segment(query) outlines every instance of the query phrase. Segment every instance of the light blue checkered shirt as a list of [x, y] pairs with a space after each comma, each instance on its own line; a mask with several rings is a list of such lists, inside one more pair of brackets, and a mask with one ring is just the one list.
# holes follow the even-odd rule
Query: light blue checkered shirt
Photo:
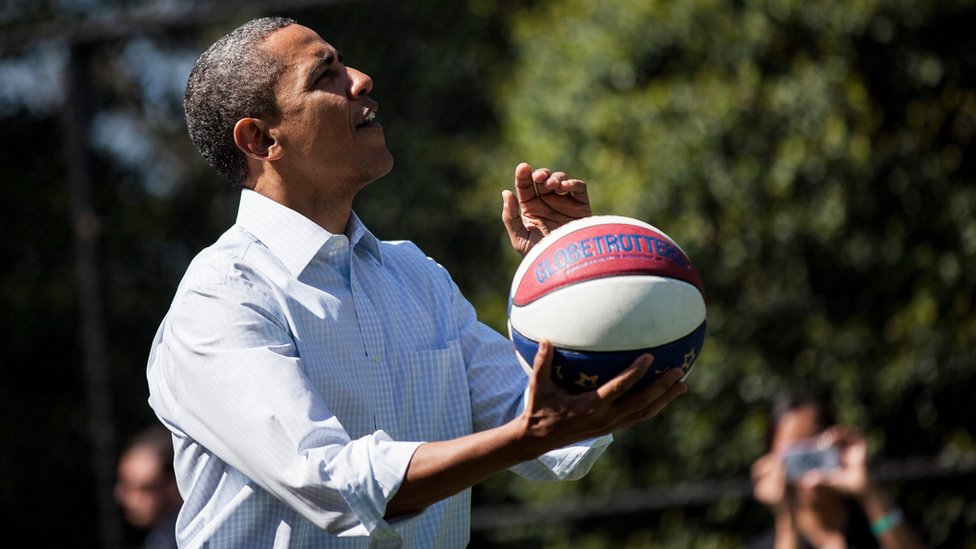
[[[327, 547], [462, 547], [469, 539], [470, 489], [407, 518], [385, 521], [385, 506], [400, 486], [412, 454], [421, 441], [447, 440], [506, 423], [521, 411], [526, 378], [507, 339], [479, 322], [447, 272], [409, 242], [379, 242], [353, 214], [346, 235], [329, 233], [300, 214], [247, 189], [242, 194], [237, 223], [192, 262], [153, 343], [148, 368], [151, 406], [174, 434], [177, 479], [185, 501], [176, 528], [181, 547], [236, 548]], [[527, 478], [542, 480], [577, 478], [586, 473], [611, 440], [605, 437], [548, 454], [513, 469]]]

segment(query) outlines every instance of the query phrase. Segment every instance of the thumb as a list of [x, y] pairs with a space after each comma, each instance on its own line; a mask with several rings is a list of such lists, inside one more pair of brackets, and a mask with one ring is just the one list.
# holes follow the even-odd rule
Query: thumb
[[515, 195], [509, 190], [502, 190], [502, 199], [503, 205], [501, 215], [502, 221], [505, 227], [513, 247], [523, 256], [527, 253], [527, 246], [523, 241], [528, 240], [528, 232], [524, 225], [522, 217], [519, 203]]
[[539, 344], [538, 350], [533, 361], [532, 383], [536, 390], [544, 384], [551, 381], [551, 367], [553, 355], [553, 349], [551, 343], [547, 340], [543, 339]]
[[502, 191], [502, 220], [509, 232], [516, 231], [522, 227], [521, 212], [517, 199], [511, 191], [506, 189]]

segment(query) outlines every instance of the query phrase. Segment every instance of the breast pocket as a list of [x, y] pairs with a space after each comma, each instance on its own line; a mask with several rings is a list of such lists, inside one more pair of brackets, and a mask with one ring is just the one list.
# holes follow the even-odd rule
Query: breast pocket
[[455, 340], [447, 343], [447, 347], [414, 352], [407, 355], [404, 362], [403, 395], [399, 421], [400, 440], [429, 441], [446, 440], [469, 434], [472, 430], [471, 404], [464, 361], [459, 341]]

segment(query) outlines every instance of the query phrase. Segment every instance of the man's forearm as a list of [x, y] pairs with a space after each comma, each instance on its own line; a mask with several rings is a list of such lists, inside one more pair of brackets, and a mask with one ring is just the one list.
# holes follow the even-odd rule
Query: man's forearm
[[426, 507], [483, 481], [495, 474], [517, 464], [537, 457], [546, 451], [524, 437], [525, 430], [521, 426], [522, 418], [518, 418], [504, 425], [453, 440], [425, 443], [419, 446], [412, 458], [401, 486], [387, 506], [386, 517], [391, 518], [419, 511]]

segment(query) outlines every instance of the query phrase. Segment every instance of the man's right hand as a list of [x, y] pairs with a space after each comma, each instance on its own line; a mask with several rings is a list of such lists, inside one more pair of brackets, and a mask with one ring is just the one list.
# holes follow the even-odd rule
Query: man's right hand
[[526, 403], [522, 418], [527, 437], [539, 444], [536, 455], [583, 440], [608, 434], [650, 419], [659, 413], [671, 402], [687, 390], [687, 386], [679, 381], [685, 372], [676, 368], [667, 372], [654, 382], [634, 393], [627, 393], [645, 374], [653, 362], [652, 355], [641, 355], [631, 366], [595, 390], [573, 395], [555, 384], [551, 378], [553, 351], [551, 343], [543, 339], [535, 358]]

